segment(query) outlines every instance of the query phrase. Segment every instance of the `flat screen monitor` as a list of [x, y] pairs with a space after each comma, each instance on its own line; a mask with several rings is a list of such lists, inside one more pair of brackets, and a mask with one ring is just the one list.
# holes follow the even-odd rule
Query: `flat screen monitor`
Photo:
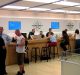
[[51, 28], [54, 29], [59, 29], [59, 22], [51, 22]]
[[21, 28], [21, 22], [19, 21], [10, 21], [9, 20], [8, 25], [9, 30], [20, 30]]

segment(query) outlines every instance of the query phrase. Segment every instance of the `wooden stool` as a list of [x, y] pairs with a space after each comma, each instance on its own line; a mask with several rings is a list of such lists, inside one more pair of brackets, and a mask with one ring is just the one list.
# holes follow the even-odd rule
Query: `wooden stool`
[[[32, 62], [32, 58], [35, 58], [35, 63], [36, 63], [38, 55], [40, 58], [40, 48], [38, 47], [33, 47], [31, 51], [31, 60]], [[36, 54], [39, 52], [39, 55]], [[33, 54], [34, 52], [34, 56]]]

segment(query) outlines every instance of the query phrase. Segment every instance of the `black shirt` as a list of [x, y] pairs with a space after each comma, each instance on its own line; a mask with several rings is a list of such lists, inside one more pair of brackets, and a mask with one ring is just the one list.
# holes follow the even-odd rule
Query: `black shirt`
[[46, 37], [50, 36], [48, 35], [54, 33], [52, 32], [47, 32], [46, 35]]
[[29, 32], [28, 39], [31, 39], [31, 35], [34, 35], [34, 32]]
[[4, 45], [5, 47], [5, 43], [2, 37], [0, 37], [0, 47], [1, 49]]

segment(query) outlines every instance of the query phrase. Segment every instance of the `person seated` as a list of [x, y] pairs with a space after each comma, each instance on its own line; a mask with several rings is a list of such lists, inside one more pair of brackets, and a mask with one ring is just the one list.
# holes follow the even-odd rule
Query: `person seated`
[[75, 36], [74, 34], [75, 40], [75, 53], [79, 53], [80, 55], [80, 33], [78, 29], [75, 30]]
[[66, 53], [67, 49], [66, 45], [69, 45], [69, 37], [66, 31], [62, 31], [62, 38], [61, 39], [60, 46], [63, 50], [63, 55], [66, 56]]
[[51, 28], [49, 28], [49, 32], [46, 33], [46, 37], [50, 36], [48, 35], [51, 34], [53, 33]]
[[49, 35], [48, 39], [49, 37], [48, 47], [52, 46], [56, 46], [57, 44], [57, 40], [55, 36], [54, 37], [54, 33], [49, 34]]
[[40, 31], [41, 38], [44, 38], [45, 37], [43, 33], [43, 31]]
[[32, 36], [33, 34], [34, 36], [35, 30], [36, 29], [32, 29], [31, 33], [30, 31], [28, 35], [28, 39], [33, 39]]

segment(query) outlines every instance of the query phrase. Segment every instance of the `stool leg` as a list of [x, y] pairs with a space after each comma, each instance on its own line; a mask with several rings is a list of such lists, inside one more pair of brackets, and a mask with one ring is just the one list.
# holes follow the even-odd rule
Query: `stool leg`
[[54, 46], [52, 51], [53, 51], [52, 55], [53, 53], [53, 59], [55, 56], [55, 48]]
[[31, 51], [31, 63], [32, 61], [32, 49]]
[[35, 49], [35, 64], [37, 60], [37, 49]]
[[51, 47], [48, 47], [49, 55], [49, 59], [50, 57], [51, 51]]
[[48, 48], [46, 48], [46, 53], [47, 61], [48, 63]]

